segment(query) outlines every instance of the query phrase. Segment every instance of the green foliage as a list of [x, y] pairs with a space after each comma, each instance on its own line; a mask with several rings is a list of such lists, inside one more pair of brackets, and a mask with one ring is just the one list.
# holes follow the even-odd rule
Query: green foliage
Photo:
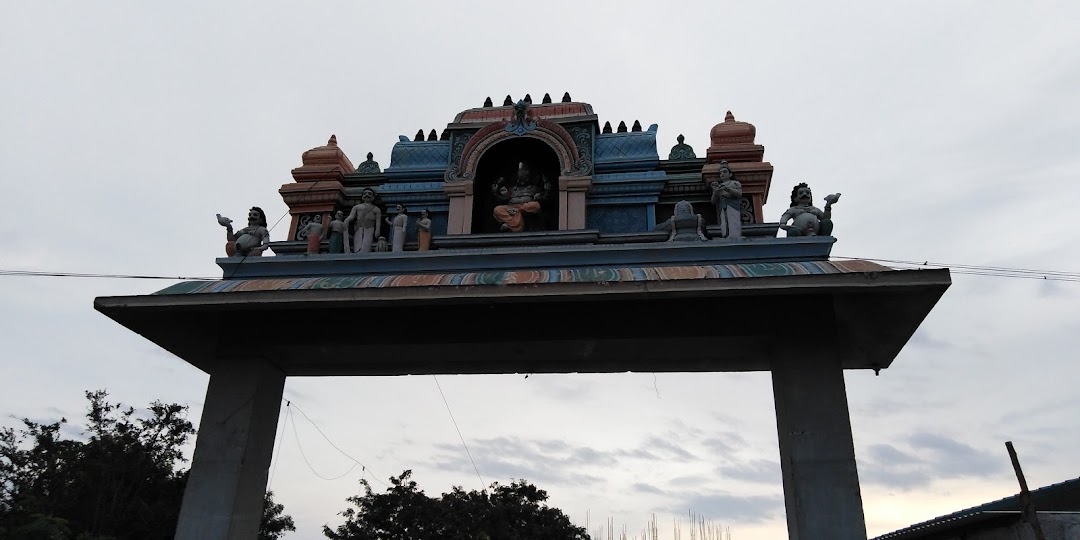
[[259, 532], [258, 540], [276, 540], [284, 536], [286, 532], [296, 531], [292, 517], [283, 514], [284, 506], [273, 501], [273, 491], [266, 491], [264, 499], [264, 509]]
[[427, 497], [410, 478], [412, 471], [406, 470], [398, 478], [390, 478], [391, 484], [384, 493], [374, 493], [367, 480], [360, 480], [365, 492], [346, 499], [352, 506], [339, 513], [346, 521], [335, 529], [324, 525], [323, 534], [331, 540], [414, 540], [436, 538], [450, 540], [589, 540], [585, 529], [574, 526], [561, 510], [546, 506], [547, 493], [522, 480], [506, 485], [492, 484], [490, 491], [465, 491], [458, 486], [436, 498]]
[[[144, 413], [137, 414], [135, 409], [108, 401], [106, 391], [86, 392], [88, 407], [84, 440], [63, 439], [61, 430], [68, 420], [45, 424], [23, 419], [21, 429], [0, 428], [0, 539], [99, 540], [173, 538], [188, 472], [178, 468], [185, 460], [181, 448], [196, 431], [186, 417], [187, 408], [177, 404], [152, 403]], [[295, 529], [292, 520], [267, 493], [260, 538], [274, 540]]]

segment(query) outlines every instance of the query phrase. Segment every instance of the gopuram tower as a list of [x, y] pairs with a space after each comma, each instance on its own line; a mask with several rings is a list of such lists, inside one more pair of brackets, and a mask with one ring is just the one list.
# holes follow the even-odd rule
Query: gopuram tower
[[[701, 157], [680, 138], [664, 160], [657, 151], [657, 126], [600, 125], [591, 105], [563, 96], [562, 101], [507, 100], [458, 113], [442, 132], [400, 137], [384, 170], [370, 153], [355, 166], [334, 138], [302, 154], [302, 164], [278, 191], [292, 214], [288, 231], [267, 231], [266, 216], [257, 206], [248, 211], [246, 226], [218, 215], [226, 235], [221, 280], [182, 282], [151, 295], [96, 298], [94, 308], [211, 375], [176, 539], [256, 539], [286, 376], [347, 375], [769, 371], [772, 377], [789, 537], [800, 540], [867, 539], [843, 373], [847, 369], [886, 370], [951, 282], [948, 270], [894, 270], [863, 260], [829, 260], [837, 231], [832, 214], [840, 194], [814, 194], [808, 184], [787, 180], [777, 196], [791, 198], [782, 217], [762, 214], [775, 174], [752, 125], [728, 115], [710, 131], [710, 145]], [[351, 322], [360, 311], [402, 321], [420, 308], [434, 321], [423, 334], [389, 323], [376, 332], [354, 333]], [[477, 330], [478, 321], [514, 320], [543, 330], [521, 339]], [[254, 324], [265, 339], [237, 340], [235, 323]], [[293, 320], [323, 320], [324, 333], [298, 330]], [[696, 324], [641, 324], [675, 313]]]

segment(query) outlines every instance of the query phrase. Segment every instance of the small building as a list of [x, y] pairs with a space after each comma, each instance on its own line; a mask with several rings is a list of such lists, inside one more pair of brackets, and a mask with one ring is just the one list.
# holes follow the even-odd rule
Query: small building
[[[1014, 495], [929, 520], [877, 537], [872, 540], [1035, 540], [1034, 532], [1023, 516], [1020, 495]], [[1032, 503], [1036, 510], [1040, 527], [1047, 540], [1080, 540], [1080, 477], [1038, 489], [1030, 492]]]

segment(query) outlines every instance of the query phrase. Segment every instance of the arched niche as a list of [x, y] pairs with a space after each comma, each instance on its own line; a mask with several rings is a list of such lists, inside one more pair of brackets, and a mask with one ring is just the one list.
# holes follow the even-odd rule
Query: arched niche
[[535, 181], [547, 181], [551, 187], [546, 198], [541, 201], [541, 211], [537, 214], [524, 214], [526, 232], [559, 229], [558, 180], [560, 176], [560, 161], [554, 150], [542, 140], [525, 137], [517, 137], [501, 141], [488, 149], [478, 161], [473, 182], [474, 195], [473, 200], [472, 233], [495, 233], [500, 231], [501, 224], [493, 216], [493, 208], [501, 203], [492, 191], [492, 187], [500, 178], [505, 179], [504, 185], [513, 182], [517, 174], [519, 163], [523, 163]]
[[[513, 129], [522, 126], [511, 121], [490, 124], [473, 135], [465, 145], [458, 161], [450, 166], [445, 177], [444, 190], [450, 198], [447, 234], [466, 234], [490, 230], [486, 223], [491, 214], [481, 214], [480, 208], [490, 208], [479, 201], [489, 196], [492, 178], [479, 178], [488, 174], [489, 166], [497, 170], [502, 158], [497, 157], [481, 171], [480, 166], [489, 152], [508, 143], [506, 154], [510, 155], [515, 147], [528, 149], [532, 155], [554, 156], [556, 164], [555, 178], [551, 178], [553, 192], [557, 190], [556, 195], [548, 200], [555, 217], [544, 217], [544, 224], [551, 230], [583, 229], [585, 222], [585, 196], [591, 184], [592, 156], [578, 147], [574, 138], [565, 128], [554, 122], [529, 117], [527, 128]], [[544, 157], [545, 166], [550, 168], [550, 161]], [[502, 154], [504, 150], [496, 150], [496, 156]]]

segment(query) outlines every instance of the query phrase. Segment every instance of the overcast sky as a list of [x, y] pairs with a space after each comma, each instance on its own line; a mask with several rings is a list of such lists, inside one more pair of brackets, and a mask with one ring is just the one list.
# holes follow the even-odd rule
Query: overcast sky
[[[587, 2], [230, 2], [20, 2], [0, 1], [0, 268], [218, 277], [223, 235], [214, 213], [241, 219], [249, 205], [261, 205], [273, 221], [287, 211], [277, 192], [306, 149], [324, 144], [332, 132], [355, 164], [370, 150], [385, 169], [396, 136], [443, 128], [459, 111], [507, 96], [570, 95], [593, 105], [601, 121], [656, 124], [662, 157], [680, 134], [703, 156], [711, 127], [728, 111], [754, 125], [775, 172], [767, 218], [778, 219], [792, 184], [807, 180], [817, 193], [843, 192], [835, 217], [835, 255], [1080, 271], [1075, 207], [1080, 195], [1080, 7], [1076, 2]], [[955, 275], [953, 284], [890, 370], [846, 374], [868, 531], [875, 535], [1018, 491], [1003, 442], [1014, 441], [1032, 487], [1080, 477], [1079, 284]], [[551, 493], [551, 503], [591, 530], [608, 520], [638, 532], [655, 512], [666, 535], [673, 518], [691, 511], [732, 527], [735, 540], [783, 538], [785, 525], [769, 374], [634, 374], [440, 377], [440, 381], [485, 483], [524, 477]], [[189, 417], [197, 422], [209, 377], [91, 309], [94, 296], [152, 293], [172, 282], [0, 276], [0, 425], [16, 425], [10, 415], [47, 419], [81, 417], [84, 389], [108, 389], [114, 398], [136, 406], [159, 399], [191, 405]], [[335, 442], [382, 479], [410, 468], [427, 493], [480, 486], [431, 377], [288, 379], [285, 391]], [[297, 523], [296, 539], [321, 538], [320, 525], [336, 525], [362, 471], [331, 481], [318, 479], [301, 453], [320, 476], [341, 476], [351, 464], [295, 414], [278, 450], [272, 488]], [[287, 218], [271, 234], [284, 240]]]

